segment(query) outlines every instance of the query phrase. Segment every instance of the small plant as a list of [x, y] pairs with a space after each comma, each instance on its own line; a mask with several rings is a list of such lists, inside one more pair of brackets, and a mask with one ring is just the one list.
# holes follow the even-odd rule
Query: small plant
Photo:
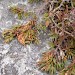
[[61, 71], [59, 75], [75, 75], [75, 60], [73, 60], [71, 64], [66, 68]]
[[[64, 69], [66, 63], [65, 61], [67, 61], [64, 58], [63, 59], [61, 59], [58, 57], [58, 50], [56, 55], [56, 53], [55, 50], [49, 51], [42, 54], [42, 58], [41, 61], [38, 62], [38, 65], [41, 66], [38, 68], [41, 69], [41, 70], [51, 74], [52, 75], [56, 74], [57, 71], [61, 71], [62, 69]], [[65, 60], [65, 61], [64, 60]]]
[[[75, 32], [75, 24], [74, 19], [71, 19], [71, 15], [75, 15], [74, 11], [75, 9], [75, 7], [73, 10], [73, 5], [71, 4], [74, 4], [70, 1], [71, 2], [65, 1], [58, 1], [58, 5], [56, 1], [55, 3], [54, 1], [54, 6], [49, 5], [51, 4], [51, 2], [48, 4], [46, 8], [47, 8], [46, 13], [45, 11], [43, 19], [45, 22], [45, 24], [48, 29], [51, 32], [49, 33], [48, 33], [51, 39], [49, 43], [50, 47], [49, 51], [47, 51], [44, 53], [43, 54], [41, 59], [38, 63], [39, 69], [42, 71], [44, 71], [50, 74], [51, 75], [56, 75], [56, 72], [59, 72], [59, 75], [75, 75], [75, 60], [74, 62], [75, 58], [75, 34], [74, 36]], [[70, 64], [66, 64], [69, 63], [70, 60]], [[55, 6], [56, 3], [57, 6]], [[67, 65], [67, 69], [66, 67]]]
[[32, 12], [26, 11], [25, 11], [21, 8], [17, 6], [12, 6], [14, 7], [10, 7], [9, 11], [13, 13], [13, 14], [17, 14], [18, 15], [18, 19], [20, 19], [27, 18], [31, 16], [33, 18], [37, 17], [36, 16], [36, 14]]
[[16, 26], [11, 29], [7, 30], [4, 30], [4, 32], [2, 34], [5, 41], [5, 43], [9, 43], [11, 41], [15, 38], [17, 38], [18, 41], [23, 45], [24, 45], [36, 42], [37, 44], [38, 41], [36, 33], [37, 35], [37, 31], [34, 29], [35, 25], [35, 21], [30, 21], [30, 22], [24, 25], [22, 25]]
[[[35, 21], [31, 21], [28, 23], [24, 25], [20, 25], [19, 27], [19, 25], [8, 30], [4, 30], [4, 32], [2, 34], [5, 41], [7, 43], [11, 41], [15, 38], [17, 38], [18, 41], [23, 45], [29, 44], [32, 43], [38, 42], [37, 36], [37, 32], [43, 31], [43, 33], [47, 33], [47, 34], [51, 40], [49, 41], [50, 49], [46, 51], [46, 52], [42, 54], [42, 58], [37, 63], [39, 67], [40, 70], [43, 71], [44, 71], [50, 74], [51, 75], [56, 75], [57, 71], [58, 72], [60, 73], [57, 75], [75, 75], [75, 6], [74, 8], [75, 4], [75, 1], [73, 0], [42, 0], [46, 3], [45, 4], [43, 8], [44, 8], [43, 10], [45, 9], [43, 16], [43, 21], [40, 23], [36, 25]], [[27, 17], [32, 15], [32, 13], [30, 12], [26, 12], [23, 10], [16, 7], [12, 7], [11, 9], [10, 7], [10, 11], [14, 13], [14, 14], [18, 14], [18, 16], [20, 19], [24, 16]], [[27, 0], [31, 3], [36, 3], [42, 1], [40, 0]]]
[[12, 6], [14, 7], [10, 7], [10, 9], [9, 9], [12, 13], [17, 14], [19, 19], [22, 19], [23, 18], [24, 10], [20, 8], [16, 7], [18, 6]]

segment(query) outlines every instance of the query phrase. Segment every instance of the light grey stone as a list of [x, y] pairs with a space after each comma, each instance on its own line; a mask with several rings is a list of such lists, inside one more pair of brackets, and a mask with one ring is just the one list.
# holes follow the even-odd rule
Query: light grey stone
[[[18, 24], [23, 24], [27, 22], [27, 21], [31, 19], [31, 17], [30, 17], [27, 19], [22, 20], [18, 20], [15, 16], [10, 13], [8, 9], [9, 9], [10, 6], [17, 5], [21, 7], [25, 7], [25, 10], [30, 11], [32, 11], [36, 13], [39, 19], [38, 22], [41, 21], [42, 21], [42, 17], [38, 12], [39, 8], [41, 4], [37, 4], [31, 5], [27, 2], [29, 0], [0, 0], [0, 75], [46, 75], [48, 74], [43, 73], [40, 71], [39, 71], [37, 66], [36, 65], [37, 62], [40, 58], [40, 56], [44, 50], [45, 52], [47, 48], [49, 48], [47, 44], [45, 42], [44, 44], [46, 37], [40, 39], [43, 39], [43, 41], [41, 41], [40, 45], [36, 46], [37, 45], [32, 44], [25, 46], [22, 45], [15, 39], [11, 42], [8, 44], [4, 44], [3, 41], [2, 36], [1, 34], [4, 29], [7, 29], [12, 27], [13, 25]], [[42, 35], [41, 36], [42, 38]]]

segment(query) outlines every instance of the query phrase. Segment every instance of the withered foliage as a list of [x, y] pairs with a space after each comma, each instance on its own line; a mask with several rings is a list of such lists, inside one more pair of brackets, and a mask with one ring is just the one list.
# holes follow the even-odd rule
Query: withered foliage
[[73, 60], [71, 64], [67, 67], [61, 71], [59, 75], [75, 75], [75, 60]]
[[23, 45], [24, 45], [36, 42], [37, 44], [38, 40], [37, 37], [36, 33], [37, 35], [37, 31], [38, 30], [34, 29], [36, 22], [34, 21], [29, 21], [31, 22], [26, 23], [28, 24], [16, 26], [8, 30], [4, 30], [4, 33], [3, 31], [2, 35], [5, 41], [5, 43], [9, 43], [11, 41], [15, 38], [17, 38], [18, 41]]
[[[38, 62], [38, 65], [41, 67], [38, 69], [42, 69], [41, 70], [46, 72], [52, 75], [56, 73], [58, 71], [62, 71], [60, 70], [64, 69], [66, 63], [66, 59], [65, 58], [61, 59], [62, 58], [58, 57], [59, 54], [57, 50], [55, 53], [55, 50], [51, 50], [53, 51], [49, 51], [42, 54], [42, 58], [41, 61]], [[64, 60], [65, 60], [65, 61], [64, 62]]]
[[[50, 33], [49, 34], [51, 39], [49, 44], [51, 48], [50, 47], [49, 51], [45, 52], [42, 56], [41, 60], [38, 62], [39, 68], [39, 69], [48, 73], [51, 75], [56, 75], [57, 72], [60, 72], [59, 75], [75, 75], [75, 60], [74, 62], [75, 58], [75, 21], [74, 23], [75, 19], [75, 6], [74, 8], [72, 0], [68, 1], [59, 0], [57, 1], [48, 1], [50, 0], [46, 1], [49, 2], [46, 8], [47, 8], [47, 10], [44, 14], [44, 18], [45, 24], [48, 29], [49, 31], [50, 29]], [[71, 64], [68, 64], [69, 63]]]
[[22, 19], [23, 18], [24, 10], [16, 6], [12, 6], [14, 7], [10, 7], [9, 11], [13, 13], [13, 14], [17, 14], [19, 19]]
[[[42, 54], [42, 58], [37, 63], [39, 67], [40, 70], [43, 71], [44, 71], [50, 74], [51, 75], [56, 75], [57, 71], [58, 72], [60, 73], [57, 75], [75, 75], [75, 0], [42, 0], [44, 3], [45, 4], [44, 7], [42, 7], [44, 11], [43, 16], [43, 24], [42, 21], [39, 25], [35, 26], [35, 21], [31, 21], [28, 23], [24, 25], [14, 27], [14, 28], [7, 30], [5, 30], [2, 34], [5, 41], [7, 43], [11, 41], [16, 37], [19, 42], [23, 45], [24, 45], [36, 42], [38, 41], [37, 36], [37, 32], [38, 30], [40, 34], [40, 31], [44, 31], [49, 35], [50, 39], [51, 39], [49, 43], [50, 47], [50, 49], [46, 51], [46, 52]], [[25, 15], [25, 16], [29, 14], [27, 13], [25, 14], [24, 10], [17, 8], [10, 8], [10, 12], [11, 10], [14, 14], [18, 14], [18, 15], [20, 18]], [[30, 3], [41, 2], [41, 0], [28, 0]], [[31, 15], [32, 14], [28, 15], [31, 16]], [[42, 24], [44, 25], [41, 25]]]
[[9, 8], [9, 11], [14, 14], [17, 14], [18, 19], [20, 19], [20, 20], [24, 18], [27, 18], [31, 16], [33, 18], [37, 17], [36, 16], [36, 14], [32, 12], [26, 11], [24, 9], [17, 6], [13, 6]]

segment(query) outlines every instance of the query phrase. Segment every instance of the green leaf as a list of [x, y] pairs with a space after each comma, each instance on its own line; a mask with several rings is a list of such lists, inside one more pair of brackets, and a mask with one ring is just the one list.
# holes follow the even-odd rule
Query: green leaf
[[53, 42], [49, 42], [50, 49], [54, 48], [55, 46], [55, 45]]
[[53, 39], [57, 39], [58, 37], [58, 35], [54, 33], [50, 33], [49, 36]]
[[50, 15], [48, 13], [43, 13], [45, 14], [42, 16], [47, 17]]
[[40, 31], [46, 31], [47, 29], [45, 25], [39, 24], [37, 26], [37, 30]]
[[18, 13], [18, 18], [20, 19], [24, 18], [22, 16], [24, 15], [20, 13], [19, 15]]

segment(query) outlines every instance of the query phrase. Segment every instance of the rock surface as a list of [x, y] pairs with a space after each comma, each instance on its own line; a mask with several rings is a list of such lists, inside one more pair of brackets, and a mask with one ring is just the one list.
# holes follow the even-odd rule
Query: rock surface
[[[20, 45], [16, 39], [11, 42], [12, 43], [6, 44], [4, 43], [2, 38], [1, 34], [4, 29], [7, 29], [16, 24], [21, 24], [29, 20], [30, 19], [23, 20], [19, 21], [21, 20], [15, 19], [17, 18], [13, 16], [9, 13], [8, 8], [13, 5], [17, 5], [21, 6], [26, 5], [26, 10], [32, 11], [36, 11], [36, 12], [39, 18], [40, 14], [39, 16], [38, 11], [39, 7], [41, 7], [41, 4], [35, 5], [37, 4], [31, 6], [31, 5], [27, 3], [27, 0], [0, 0], [0, 75], [46, 75], [46, 74], [39, 71], [37, 65], [36, 67], [36, 63], [40, 58], [40, 56], [44, 50], [45, 51], [48, 47], [49, 48], [45, 42], [44, 44], [44, 40], [40, 46], [33, 45], [33, 44], [25, 46], [22, 46], [21, 43]], [[40, 21], [41, 16], [39, 19]]]

